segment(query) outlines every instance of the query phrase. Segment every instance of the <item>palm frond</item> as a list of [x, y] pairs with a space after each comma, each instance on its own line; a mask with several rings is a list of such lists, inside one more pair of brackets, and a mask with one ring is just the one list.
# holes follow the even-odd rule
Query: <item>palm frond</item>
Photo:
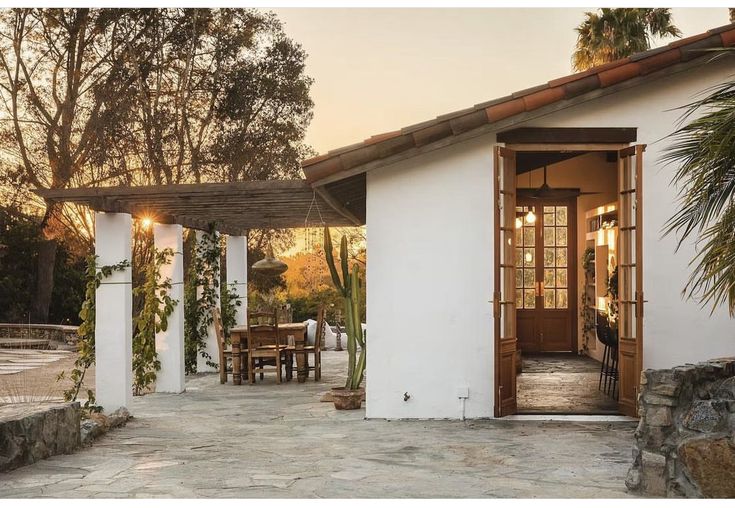
[[670, 136], [673, 141], [662, 157], [663, 162], [676, 164], [677, 168], [672, 178], [672, 185], [678, 188], [677, 198], [678, 210], [664, 225], [664, 235], [677, 234], [677, 251], [686, 239], [696, 236], [695, 243], [698, 253], [690, 264], [692, 271], [684, 292], [687, 297], [699, 300], [704, 305], [711, 304], [713, 309], [726, 303], [731, 315], [735, 315], [735, 82], [730, 81], [706, 90], [703, 97], [683, 107], [684, 112], [679, 121], [680, 127]]

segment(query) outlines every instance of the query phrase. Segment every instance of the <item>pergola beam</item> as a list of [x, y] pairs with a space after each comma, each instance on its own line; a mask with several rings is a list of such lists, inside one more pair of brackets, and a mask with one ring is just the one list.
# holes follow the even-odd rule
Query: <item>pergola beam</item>
[[251, 229], [278, 229], [303, 227], [310, 209], [316, 204], [325, 223], [330, 226], [358, 226], [365, 222], [348, 210], [325, 189], [314, 189], [303, 180], [271, 180], [241, 182], [139, 186], [124, 186], [64, 189], [40, 189], [35, 192], [45, 199], [58, 202], [70, 202], [88, 206], [96, 211], [112, 213], [127, 213], [137, 218], [145, 217], [162, 224], [177, 224], [196, 230], [208, 230], [212, 227], [224, 234], [241, 236]]

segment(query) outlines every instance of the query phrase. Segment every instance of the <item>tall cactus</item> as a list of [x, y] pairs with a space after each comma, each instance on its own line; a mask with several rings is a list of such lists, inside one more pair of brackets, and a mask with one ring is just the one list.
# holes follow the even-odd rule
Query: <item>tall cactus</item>
[[[345, 311], [346, 329], [348, 338], [347, 342], [348, 358], [348, 374], [345, 388], [355, 390], [359, 388], [363, 380], [366, 362], [366, 342], [363, 334], [360, 316], [360, 290], [361, 282], [359, 274], [359, 266], [356, 262], [350, 271], [348, 266], [347, 237], [343, 236], [340, 243], [340, 250], [341, 278], [338, 272], [333, 254], [333, 247], [329, 227], [324, 228], [324, 247], [326, 260], [334, 285], [342, 296]], [[356, 352], [359, 344], [360, 350], [359, 359]]]

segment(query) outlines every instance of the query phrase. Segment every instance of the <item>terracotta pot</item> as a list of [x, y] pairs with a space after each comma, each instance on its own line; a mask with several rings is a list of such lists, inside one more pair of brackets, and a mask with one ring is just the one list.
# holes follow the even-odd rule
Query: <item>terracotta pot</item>
[[335, 387], [331, 389], [334, 405], [336, 410], [348, 410], [361, 409], [362, 401], [364, 394], [364, 389], [362, 388], [355, 390], [350, 390], [343, 387]]

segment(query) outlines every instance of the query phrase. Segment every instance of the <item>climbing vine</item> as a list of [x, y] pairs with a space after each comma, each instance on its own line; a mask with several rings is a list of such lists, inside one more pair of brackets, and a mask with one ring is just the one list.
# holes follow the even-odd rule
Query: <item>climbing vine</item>
[[212, 310], [217, 303], [220, 284], [220, 272], [219, 263], [222, 251], [219, 235], [211, 228], [202, 235], [201, 241], [194, 241], [192, 260], [187, 272], [185, 292], [185, 365], [186, 373], [195, 373], [197, 369], [197, 357], [201, 355], [206, 361], [207, 365], [218, 368], [217, 363], [213, 362], [211, 356], [206, 351], [206, 341], [209, 327], [213, 321]]
[[618, 314], [619, 314], [618, 309], [618, 266], [615, 266], [612, 271], [608, 279], [607, 288], [607, 293], [609, 300], [607, 307], [608, 309], [608, 318], [613, 328], [617, 328]]
[[133, 370], [133, 395], [140, 395], [155, 382], [160, 365], [155, 348], [155, 336], [158, 331], [165, 331], [168, 327], [168, 319], [178, 302], [170, 297], [171, 283], [170, 277], [160, 281], [160, 274], [161, 266], [168, 263], [173, 254], [171, 249], [158, 250], [154, 248], [152, 260], [146, 265], [144, 283], [133, 290], [134, 296], [142, 297], [143, 302], [141, 312], [133, 318], [134, 333], [132, 342], [133, 346], [132, 366]]
[[221, 286], [220, 305], [223, 329], [226, 337], [229, 337], [230, 329], [236, 325], [236, 313], [237, 307], [241, 306], [241, 302], [240, 297], [234, 289], [224, 282], [222, 282]]
[[[95, 361], [95, 347], [96, 291], [103, 281], [114, 273], [130, 267], [130, 262], [126, 260], [113, 265], [97, 266], [97, 255], [89, 255], [86, 262], [87, 266], [85, 274], [85, 298], [80, 311], [79, 316], [82, 322], [77, 331], [79, 352], [69, 378], [72, 382], [72, 386], [63, 392], [65, 401], [76, 401], [83, 384], [87, 370]], [[89, 388], [87, 394], [87, 399], [83, 407], [86, 411], [98, 412], [103, 409], [96, 404], [95, 393]], [[58, 375], [57, 380], [65, 379], [65, 372], [63, 371]]]

